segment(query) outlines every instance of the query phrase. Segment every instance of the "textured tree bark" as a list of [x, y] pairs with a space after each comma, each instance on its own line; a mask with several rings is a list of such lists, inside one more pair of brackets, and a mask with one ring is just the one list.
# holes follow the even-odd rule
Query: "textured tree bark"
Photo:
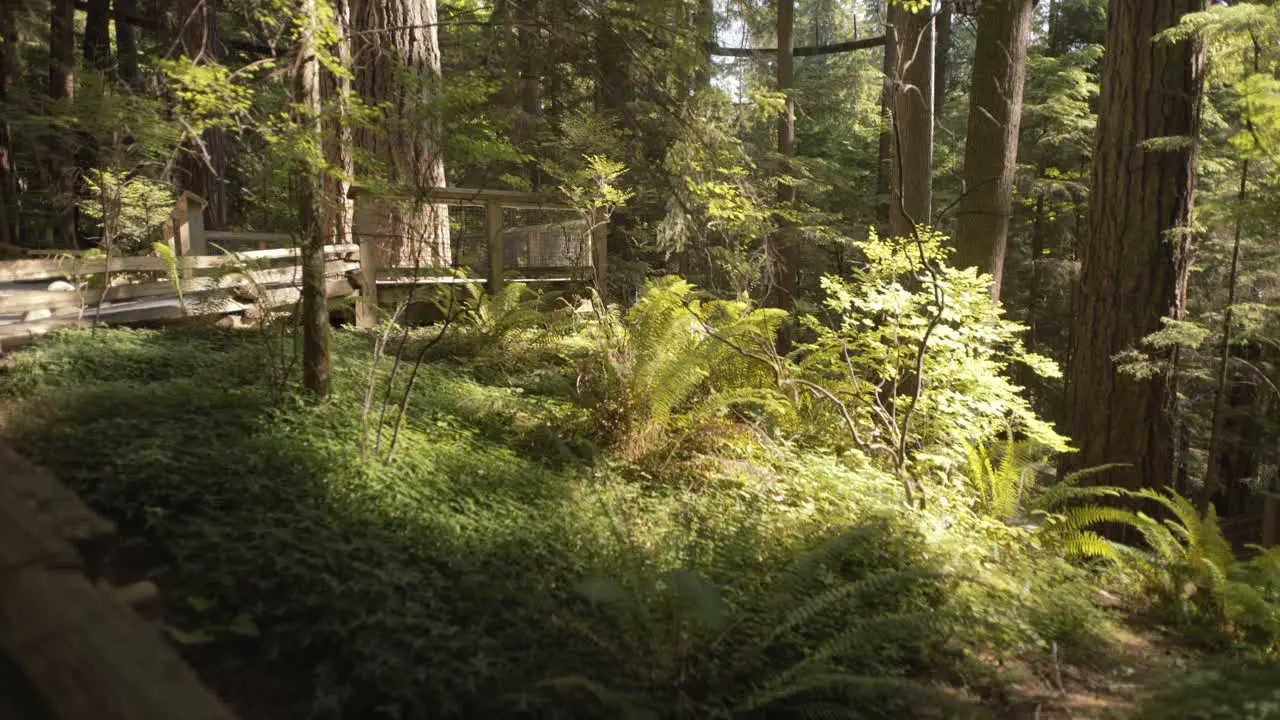
[[[305, 159], [299, 163], [297, 179], [299, 228], [302, 233], [300, 263], [302, 267], [301, 298], [301, 313], [304, 387], [322, 399], [329, 396], [331, 383], [328, 312], [324, 257], [324, 182], [320, 170]], [[321, 136], [321, 82], [318, 62], [316, 58], [316, 0], [303, 0], [303, 26], [298, 45], [299, 69], [295, 81], [295, 101], [299, 107], [298, 123], [317, 136]]]
[[889, 219], [890, 233], [895, 236], [911, 236], [915, 225], [931, 223], [932, 201], [932, 173], [935, 33], [932, 11], [927, 7], [915, 13], [907, 11], [901, 4], [892, 4], [889, 9], [889, 22], [893, 27], [896, 67], [891, 86], [892, 98], [891, 157]]
[[[50, 228], [55, 248], [77, 248], [74, 196], [77, 174], [74, 160], [74, 149], [56, 145], [56, 141], [46, 148], [46, 168], [49, 194]], [[50, 57], [48, 95], [55, 103], [54, 113], [59, 114], [70, 110], [61, 104], [73, 102], [75, 91], [74, 69], [75, 65], [74, 0], [52, 0], [50, 23]]]
[[82, 49], [85, 61], [88, 66], [100, 70], [108, 70], [111, 64], [110, 49], [110, 8], [111, 0], [88, 0]]
[[897, 35], [888, 15], [888, 9], [886, 4], [882, 9], [885, 14], [885, 39], [882, 72], [884, 77], [884, 86], [880, 97], [882, 129], [879, 138], [878, 152], [877, 195], [881, 200], [877, 205], [877, 218], [882, 227], [880, 232], [885, 232], [889, 228], [890, 207], [895, 201], [892, 194], [892, 184], [890, 179], [896, 165], [893, 155], [893, 116], [894, 88], [898, 81]]
[[[441, 61], [437, 30], [436, 0], [350, 0], [355, 93], [368, 105], [386, 104], [389, 108], [379, 126], [356, 129], [355, 144], [377, 162], [374, 166], [357, 168], [360, 175], [374, 175], [391, 184], [412, 190], [446, 185], [444, 160], [440, 144], [441, 121], [432, 103], [441, 81]], [[417, 202], [389, 222], [379, 246], [382, 264], [389, 267], [448, 267], [451, 261], [447, 206]]]
[[[790, 160], [794, 154], [795, 134], [794, 93], [794, 0], [777, 0], [777, 31], [778, 49], [777, 72], [777, 90], [785, 95], [784, 109], [777, 120], [777, 145], [783, 166], [776, 199], [782, 206], [795, 203], [795, 186], [786, 181], [794, 175]], [[797, 289], [798, 249], [791, 222], [784, 218], [779, 218], [779, 228], [775, 235], [774, 244], [777, 261], [773, 305], [787, 309], [793, 308]]]
[[[935, 117], [940, 114], [945, 103], [948, 90], [948, 78], [952, 45], [953, 7], [953, 0], [942, 0], [935, 20], [936, 32], [936, 44], [934, 82], [934, 111]], [[978, 77], [975, 71], [973, 77]]]
[[[7, 115], [0, 119], [0, 245], [15, 245], [19, 240], [19, 231], [17, 217], [18, 202], [17, 177], [13, 163], [11, 125]], [[0, 106], [7, 102], [11, 79], [19, 76], [20, 70], [18, 49], [21, 43], [17, 35], [16, 6], [12, 3], [5, 3], [0, 9]]]
[[[181, 158], [178, 169], [179, 183], [183, 189], [200, 196], [207, 202], [204, 213], [205, 228], [219, 231], [227, 227], [227, 201], [224, 183], [226, 164], [226, 144], [224, 132], [219, 128], [211, 128], [203, 131], [199, 143], [192, 140]], [[177, 17], [177, 36], [184, 54], [198, 64], [216, 61], [223, 55], [217, 15], [219, 0], [180, 0]]]
[[129, 84], [136, 84], [139, 79], [137, 32], [135, 27], [129, 20], [137, 15], [136, 0], [114, 0], [117, 70], [121, 79]]
[[326, 160], [331, 167], [341, 171], [341, 178], [329, 173], [324, 177], [324, 236], [326, 244], [345, 244], [353, 241], [354, 203], [348, 197], [350, 186], [349, 178], [355, 174], [354, 161], [351, 151], [353, 137], [347, 111], [352, 93], [350, 74], [352, 67], [350, 37], [350, 6], [348, 0], [333, 0], [331, 4], [339, 34], [333, 52], [340, 66], [349, 72], [340, 77], [326, 70], [321, 71], [321, 95], [334, 101], [341, 116], [335, 128], [323, 135]]
[[1176, 358], [1171, 357], [1167, 370], [1147, 381], [1118, 374], [1112, 358], [1160, 327], [1162, 317], [1181, 318], [1185, 304], [1190, 226], [1194, 200], [1197, 157], [1191, 141], [1155, 150], [1143, 142], [1164, 137], [1196, 138], [1199, 130], [1205, 55], [1200, 42], [1152, 43], [1153, 35], [1177, 24], [1184, 14], [1204, 10], [1208, 0], [1117, 0], [1110, 5], [1101, 89], [1089, 229], [1080, 246], [1081, 273], [1072, 325], [1072, 349], [1066, 377], [1065, 428], [1081, 451], [1063, 460], [1067, 470], [1114, 462], [1131, 463], [1131, 467], [1092, 476], [1093, 482], [1131, 487], [1164, 487], [1175, 478]]
[[992, 276], [991, 296], [1000, 299], [1014, 186], [1030, 30], [1034, 0], [992, 0], [983, 5], [978, 21], [964, 164], [964, 195], [959, 205], [955, 263], [959, 268], [976, 267]]

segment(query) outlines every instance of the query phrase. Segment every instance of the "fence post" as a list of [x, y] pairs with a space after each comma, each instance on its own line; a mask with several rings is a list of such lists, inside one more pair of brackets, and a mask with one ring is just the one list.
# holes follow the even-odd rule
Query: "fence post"
[[359, 253], [361, 286], [356, 306], [356, 326], [362, 328], [377, 327], [378, 292], [376, 283], [379, 266], [377, 205], [375, 199], [366, 191], [353, 187], [352, 192], [355, 198], [353, 238], [359, 246]]
[[607, 283], [607, 250], [608, 228], [608, 222], [594, 222], [591, 231], [591, 240], [592, 258], [597, 286], [597, 290], [603, 300], [606, 293]]
[[489, 264], [487, 281], [487, 286], [490, 296], [495, 296], [502, 290], [505, 255], [503, 227], [503, 207], [498, 200], [487, 200], [486, 205], [485, 227]]
[[1268, 492], [1264, 496], [1263, 523], [1261, 543], [1262, 547], [1272, 547], [1280, 543], [1280, 494]]
[[[186, 190], [178, 197], [173, 215], [177, 223], [176, 232], [176, 254], [184, 258], [208, 255], [208, 245], [203, 222], [203, 211], [207, 203], [201, 197]], [[194, 276], [195, 268], [184, 264], [183, 275], [185, 279]]]

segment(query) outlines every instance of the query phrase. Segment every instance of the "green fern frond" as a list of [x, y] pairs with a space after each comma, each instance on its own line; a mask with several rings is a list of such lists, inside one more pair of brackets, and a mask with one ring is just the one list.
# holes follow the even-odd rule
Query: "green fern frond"
[[919, 570], [887, 570], [872, 573], [859, 581], [841, 584], [814, 595], [786, 614], [781, 621], [769, 634], [766, 644], [794, 628], [808, 624], [821, 614], [841, 604], [862, 597], [879, 596], [892, 596], [904, 586], [926, 579], [938, 577], [936, 573]]

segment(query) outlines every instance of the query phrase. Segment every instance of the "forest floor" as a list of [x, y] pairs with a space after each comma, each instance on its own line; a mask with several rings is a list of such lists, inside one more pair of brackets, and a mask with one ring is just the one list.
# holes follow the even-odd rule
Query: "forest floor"
[[[547, 359], [435, 359], [422, 366], [402, 431], [383, 433], [382, 449], [396, 443], [396, 456], [367, 465], [362, 447], [377, 448], [377, 434], [361, 430], [368, 337], [335, 334], [335, 399], [320, 407], [263, 384], [272, 372], [253, 333], [113, 331], [66, 335], [0, 371], [0, 416], [15, 407], [1, 432], [120, 525], [122, 540], [108, 571], [120, 582], [152, 578], [163, 591], [166, 627], [204, 678], [247, 720], [300, 716], [513, 717], [708, 717], [723, 697], [750, 696], [777, 674], [744, 650], [754, 638], [705, 632], [661, 592], [665, 568], [695, 566], [739, 606], [764, 614], [736, 627], [784, 627], [796, 606], [831, 593], [831, 567], [800, 597], [784, 597], [777, 616], [766, 602], [778, 571], [818, 538], [853, 528], [845, 573], [868, 579], [899, 576], [912, 584], [877, 591], [876, 603], [904, 609], [842, 630], [819, 627], [808, 643], [841, 631], [859, 648], [853, 668], [868, 677], [940, 688], [982, 715], [999, 718], [1259, 718], [1143, 710], [1145, 700], [1195, 676], [1215, 687], [1223, 685], [1201, 669], [1221, 659], [1186, 649], [1177, 634], [1152, 625], [1076, 567], [999, 551], [1001, 527], [981, 522], [971, 531], [927, 518], [882, 520], [885, 512], [901, 514], [897, 485], [815, 454], [739, 455], [681, 460], [674, 475], [638, 471], [590, 441], [595, 418], [573, 402], [574, 376]], [[860, 717], [937, 717], [938, 705], [883, 696], [872, 681]], [[979, 566], [980, 579], [950, 598], [910, 577], [936, 574], [940, 561], [955, 576]], [[931, 625], [892, 629], [919, 614], [943, 619], [956, 643], [918, 655]], [[584, 577], [596, 595], [644, 603], [618, 615], [584, 598]], [[643, 693], [645, 713], [629, 704]]]

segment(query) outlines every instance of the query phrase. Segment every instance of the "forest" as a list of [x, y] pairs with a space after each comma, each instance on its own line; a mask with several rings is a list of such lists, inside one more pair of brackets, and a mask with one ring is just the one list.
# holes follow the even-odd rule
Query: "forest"
[[48, 470], [117, 527], [105, 579], [154, 583], [162, 608], [154, 625], [239, 718], [1280, 718], [1280, 1], [1251, 0], [4, 0], [0, 8], [0, 443]]

